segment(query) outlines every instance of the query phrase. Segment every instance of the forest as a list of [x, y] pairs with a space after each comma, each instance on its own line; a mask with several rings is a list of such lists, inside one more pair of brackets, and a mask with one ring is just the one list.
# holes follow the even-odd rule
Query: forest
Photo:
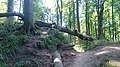
[[0, 0], [0, 67], [120, 67], [120, 1], [118, 0]]

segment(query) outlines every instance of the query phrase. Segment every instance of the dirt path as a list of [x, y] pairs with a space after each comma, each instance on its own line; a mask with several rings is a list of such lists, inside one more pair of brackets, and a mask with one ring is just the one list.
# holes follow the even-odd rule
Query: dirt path
[[[74, 50], [70, 49], [71, 50], [63, 50], [61, 54], [63, 63], [64, 65], [64, 67], [110, 67], [108, 66], [103, 66], [103, 65], [105, 62], [111, 60], [116, 62], [111, 62], [115, 65], [118, 65], [113, 67], [120, 67], [120, 44], [105, 44], [107, 45], [98, 46], [92, 50], [82, 53], [79, 53]], [[19, 46], [18, 52], [17, 54], [11, 57], [9, 57], [9, 58], [6, 62], [10, 65], [14, 65], [19, 62], [20, 63], [21, 61], [25, 61], [25, 62], [29, 61], [30, 62], [29, 66], [30, 65], [29, 67], [53, 67], [52, 59], [52, 55], [50, 51], [46, 49], [38, 49], [35, 45], [37, 41], [38, 43], [40, 36], [33, 36], [31, 37], [30, 38], [30, 39], [28, 43], [20, 47]], [[13, 66], [8, 66], [11, 67], [15, 67]]]
[[118, 64], [120, 60], [120, 44], [111, 44], [113, 45], [106, 44], [108, 45], [103, 45], [95, 48], [95, 49], [82, 53], [77, 53], [76, 56], [75, 55], [73, 59], [72, 57], [73, 61], [74, 62], [70, 62], [72, 63], [65, 67], [107, 67], [102, 65], [105, 64], [106, 60], [107, 61], [113, 60], [118, 62], [115, 64], [114, 62], [112, 63], [116, 65], [116, 67], [120, 67], [120, 64]]

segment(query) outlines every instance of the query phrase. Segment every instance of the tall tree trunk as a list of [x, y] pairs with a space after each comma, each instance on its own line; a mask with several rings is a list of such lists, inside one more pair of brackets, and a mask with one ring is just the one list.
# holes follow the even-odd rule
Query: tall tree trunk
[[[109, 23], [109, 40], [111, 40], [111, 24], [109, 20], [109, 18], [107, 20]], [[109, 16], [110, 18], [110, 13], [108, 9], [108, 18]]]
[[86, 21], [86, 35], [90, 35], [90, 31], [89, 18], [89, 13], [88, 4], [88, 0], [86, 0], [86, 15], [85, 13]]
[[[18, 1], [20, 2], [19, 10], [19, 14], [20, 13], [22, 5], [22, 0]], [[18, 16], [17, 23], [19, 21], [19, 17]], [[21, 20], [20, 21], [21, 23]]]
[[76, 0], [76, 7], [77, 19], [77, 24], [78, 32], [80, 32], [80, 27], [79, 16], [79, 5], [78, 0]]
[[60, 15], [60, 23], [62, 27], [62, 9], [63, 5], [62, 4], [62, 0], [61, 0], [61, 4]]
[[[102, 39], [103, 35], [103, 17], [104, 5], [104, 0], [103, 1], [103, 3], [101, 0], [100, 5], [98, 0], [98, 39]], [[100, 6], [100, 10], [99, 8]]]
[[7, 12], [13, 12], [13, 8], [14, 8], [13, 4], [13, 0], [8, 0], [8, 7]]
[[[71, 18], [71, 13], [72, 15], [71, 8], [71, 0], [69, 0], [69, 27], [71, 30], [71, 21], [72, 23]], [[71, 42], [71, 35], [69, 35], [70, 39]]]
[[57, 0], [57, 10], [56, 8], [57, 12], [57, 23], [59, 26], [59, 0]]
[[94, 32], [93, 34], [94, 31], [95, 33], [93, 23], [91, 19], [90, 20], [90, 28], [91, 34], [90, 32], [91, 36], [94, 36]]
[[114, 0], [112, 0], [112, 25], [113, 29], [112, 32], [112, 36], [113, 42], [115, 39], [115, 29], [114, 16], [114, 11], [113, 13], [114, 7]]
[[73, 24], [74, 22], [73, 27], [74, 25], [74, 31], [76, 27], [75, 24], [76, 24], [75, 21], [75, 5], [74, 0], [73, 1]]
[[[77, 21], [77, 27], [79, 34], [81, 31], [80, 32], [80, 27], [79, 16], [79, 4], [78, 0], [76, 0], [76, 9]], [[78, 37], [78, 44], [80, 44], [80, 39]]]
[[[8, 0], [7, 11], [8, 12], [13, 12], [14, 6], [13, 1], [15, 0]], [[14, 17], [8, 17], [7, 20], [7, 27], [10, 27], [8, 28], [12, 27]]]
[[94, 27], [95, 25], [95, 34], [97, 35], [95, 35], [97, 39], [98, 32], [97, 31], [97, 23], [96, 21]]
[[23, 9], [24, 17], [24, 28], [25, 32], [28, 32], [26, 33], [31, 32], [33, 33], [34, 28], [33, 17], [33, 0], [24, 0], [24, 11]]
[[[73, 23], [73, 27], [75, 31], [76, 27], [76, 24], [75, 19], [76, 21], [75, 14], [75, 5], [74, 1], [76, 0], [72, 0], [73, 2], [72, 1], [73, 5], [72, 3], [73, 7], [73, 11], [71, 12], [73, 12], [72, 14], [73, 18], [72, 16]], [[76, 37], [74, 35], [74, 44], [76, 44]]]

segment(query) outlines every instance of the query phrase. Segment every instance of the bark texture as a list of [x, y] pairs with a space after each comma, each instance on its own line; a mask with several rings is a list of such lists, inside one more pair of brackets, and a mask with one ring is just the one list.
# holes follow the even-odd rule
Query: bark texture
[[[58, 29], [59, 31], [64, 32], [79, 37], [80, 39], [82, 39], [82, 40], [88, 40], [88, 41], [92, 41], [95, 40], [95, 38], [85, 35], [79, 33], [79, 32], [77, 32], [77, 30], [72, 30], [66, 27], [59, 26], [54, 23], [51, 24], [51, 23], [46, 23], [41, 21], [36, 21], [36, 23], [34, 23], [34, 24], [32, 23], [34, 25], [35, 24], [36, 25], [40, 27], [56, 28], [55, 29]], [[21, 17], [22, 19], [24, 19], [24, 16], [21, 13], [12, 12], [12, 13], [0, 13], [0, 17], [17, 16]], [[22, 26], [22, 27], [24, 27]], [[23, 20], [24, 21], [24, 20]], [[25, 22], [24, 23], [25, 23]], [[27, 24], [27, 23], [26, 23]], [[24, 25], [25, 25], [25, 24]], [[19, 29], [19, 28], [18, 29]]]
[[24, 16], [20, 13], [14, 12], [10, 12], [6, 13], [0, 13], [0, 17], [8, 17], [13, 16], [17, 16], [21, 17], [22, 20], [24, 20]]
[[95, 38], [85, 35], [81, 34], [78, 32], [76, 31], [78, 30], [72, 30], [66, 27], [59, 26], [54, 23], [53, 24], [47, 23], [40, 21], [36, 21], [36, 23], [35, 24], [40, 27], [46, 27], [58, 29], [59, 31], [67, 33], [78, 37], [83, 40], [86, 40], [91, 41], [95, 40]]
[[57, 50], [53, 52], [53, 61], [54, 67], [63, 67], [63, 65], [60, 54], [58, 50]]

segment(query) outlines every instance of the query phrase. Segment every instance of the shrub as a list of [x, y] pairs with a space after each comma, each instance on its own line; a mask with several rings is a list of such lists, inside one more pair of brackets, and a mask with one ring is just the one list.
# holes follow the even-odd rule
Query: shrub
[[1, 60], [0, 61], [5, 60], [6, 60], [6, 58], [16, 54], [18, 46], [21, 45], [22, 45], [28, 41], [29, 39], [30, 38], [26, 35], [15, 35], [11, 33], [13, 32], [9, 32], [5, 30], [0, 30], [0, 37], [4, 39], [1, 41], [0, 42], [0, 59], [3, 59]]

